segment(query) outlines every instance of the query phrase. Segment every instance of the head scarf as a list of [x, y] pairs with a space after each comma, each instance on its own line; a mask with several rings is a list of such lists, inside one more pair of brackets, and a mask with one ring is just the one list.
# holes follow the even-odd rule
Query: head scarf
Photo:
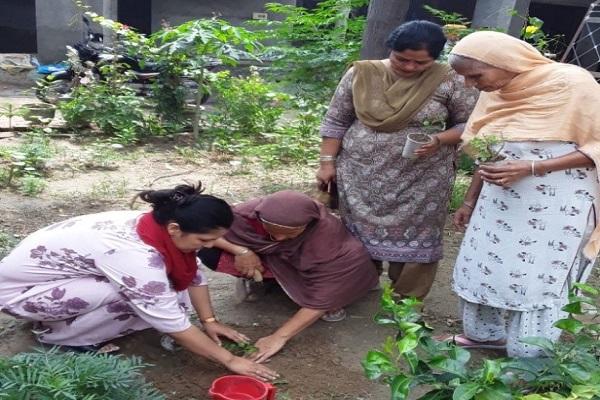
[[447, 65], [436, 63], [420, 74], [409, 78], [397, 77], [384, 62], [384, 60], [367, 60], [353, 63], [354, 68], [352, 90], [354, 108], [358, 119], [365, 125], [378, 132], [395, 132], [404, 128], [446, 78], [450, 69]]
[[[293, 301], [303, 307], [327, 311], [346, 306], [367, 293], [378, 281], [376, 270], [364, 246], [348, 232], [340, 220], [328, 212], [325, 207], [304, 194], [290, 190], [279, 192], [243, 203], [234, 207], [234, 223], [224, 238], [236, 244], [247, 247], [254, 251], [269, 268], [275, 277]], [[275, 224], [290, 227], [307, 226], [304, 232], [296, 238], [279, 242], [274, 242], [254, 228], [251, 222], [261, 218]]]
[[[474, 136], [494, 135], [504, 140], [513, 141], [563, 141], [576, 143], [581, 151], [593, 160], [597, 168], [600, 167], [600, 114], [597, 109], [600, 102], [600, 87], [589, 72], [579, 67], [568, 64], [556, 63], [540, 54], [534, 47], [525, 42], [503, 33], [488, 31], [480, 31], [471, 34], [459, 41], [451, 53], [479, 61], [498, 68], [519, 74], [502, 88], [493, 92], [482, 92], [462, 136], [463, 141], [466, 145]], [[592, 260], [600, 250], [600, 224], [598, 226], [584, 249], [584, 255]]]

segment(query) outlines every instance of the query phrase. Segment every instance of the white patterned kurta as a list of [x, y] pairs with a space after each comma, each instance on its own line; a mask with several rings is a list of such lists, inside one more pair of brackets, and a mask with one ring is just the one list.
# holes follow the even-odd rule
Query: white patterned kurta
[[[472, 306], [477, 304], [498, 309], [529, 313], [552, 313], [558, 316], [560, 310], [566, 303], [570, 284], [586, 280], [593, 264], [582, 256], [582, 251], [595, 225], [595, 201], [600, 198], [597, 187], [598, 177], [595, 168], [575, 168], [548, 173], [539, 177], [525, 177], [508, 188], [484, 183], [458, 255], [454, 271], [454, 290], [467, 304], [465, 319], [473, 314]], [[502, 151], [508, 160], [542, 160], [558, 157], [576, 151], [574, 143], [559, 142], [506, 142]], [[536, 336], [556, 336], [556, 332], [544, 332], [554, 321], [549, 321], [538, 331]], [[489, 314], [484, 306], [480, 315]], [[491, 335], [490, 340], [498, 340], [497, 336]], [[488, 318], [490, 329], [495, 329]]]
[[[161, 254], [139, 238], [136, 229], [137, 221], [141, 213], [137, 211], [117, 211], [75, 217], [42, 229], [28, 236], [6, 257], [0, 261], [0, 310], [15, 316], [38, 322], [37, 330], [46, 332], [39, 336], [40, 341], [48, 343], [74, 346], [96, 344], [136, 331], [152, 327], [166, 333], [183, 331], [191, 326], [187, 313], [190, 305], [187, 291], [177, 292], [171, 286]], [[198, 286], [207, 284], [200, 270], [192, 285]]]

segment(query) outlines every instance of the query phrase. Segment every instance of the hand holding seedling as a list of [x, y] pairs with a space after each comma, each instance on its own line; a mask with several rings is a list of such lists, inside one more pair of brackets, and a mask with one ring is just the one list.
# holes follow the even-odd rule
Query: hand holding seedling
[[234, 265], [237, 271], [242, 275], [248, 278], [253, 278], [255, 275], [255, 270], [262, 272], [264, 271], [260, 258], [255, 253], [250, 250], [241, 254], [235, 256]]
[[480, 165], [479, 172], [483, 180], [489, 183], [504, 187], [509, 187], [519, 180], [532, 174], [531, 165], [531, 161], [526, 161], [514, 160], [492, 165], [486, 164]]

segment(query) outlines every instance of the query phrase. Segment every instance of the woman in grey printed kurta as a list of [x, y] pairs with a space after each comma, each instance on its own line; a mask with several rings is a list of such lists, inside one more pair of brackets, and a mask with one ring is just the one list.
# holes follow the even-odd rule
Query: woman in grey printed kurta
[[[375, 261], [390, 261], [390, 275], [397, 293], [423, 298], [431, 287], [438, 261], [442, 258], [444, 225], [447, 215], [447, 204], [455, 176], [456, 148], [463, 125], [476, 101], [477, 91], [465, 88], [462, 77], [450, 70], [414, 114], [396, 130], [383, 132], [364, 123], [355, 110], [355, 67], [348, 70], [339, 84], [321, 128], [323, 140], [321, 166], [317, 176], [321, 183], [336, 179], [339, 192], [341, 217], [350, 231], [362, 241]], [[424, 72], [440, 54], [436, 44], [445, 42], [440, 28], [435, 24], [427, 25], [421, 21], [412, 21], [419, 29], [427, 27], [428, 37], [414, 37], [414, 33], [403, 24], [391, 34], [387, 44], [393, 49], [389, 60], [380, 61], [394, 74], [392, 79], [403, 80], [411, 77], [410, 72], [414, 69]], [[402, 158], [402, 150], [408, 134], [412, 133], [433, 133], [437, 138], [433, 145], [416, 160]], [[413, 45], [409, 48], [398, 48], [395, 43], [407, 43], [412, 37]], [[326, 158], [328, 154], [336, 154], [335, 165]]]
[[[135, 211], [116, 211], [75, 217], [39, 230], [25, 238], [10, 254], [0, 261], [0, 311], [35, 322], [39, 342], [71, 346], [94, 345], [151, 327], [170, 336], [190, 351], [220, 362], [232, 371], [265, 380], [274, 378], [276, 374], [268, 368], [231, 354], [220, 346], [219, 335], [240, 342], [249, 338], [215, 320], [211, 305], [206, 280], [198, 266], [195, 252], [202, 247], [211, 247], [214, 241], [225, 234], [234, 218], [230, 208], [222, 199], [199, 194], [199, 188], [182, 184], [173, 190], [142, 192], [143, 199], [153, 204], [152, 214]], [[205, 334], [192, 324], [188, 316], [193, 307], [202, 321]]]

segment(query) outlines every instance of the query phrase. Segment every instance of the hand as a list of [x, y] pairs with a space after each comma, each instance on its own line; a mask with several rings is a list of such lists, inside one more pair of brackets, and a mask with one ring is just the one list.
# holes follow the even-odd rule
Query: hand
[[203, 324], [206, 333], [214, 342], [220, 346], [222, 344], [219, 338], [219, 336], [225, 337], [238, 343], [246, 343], [250, 341], [250, 338], [227, 326], [216, 321], [212, 322], [208, 322]]
[[225, 365], [228, 369], [235, 373], [249, 376], [257, 378], [263, 381], [271, 381], [278, 378], [279, 374], [267, 367], [241, 357], [234, 357], [229, 361]]
[[327, 188], [328, 183], [336, 180], [336, 168], [334, 163], [328, 163], [330, 162], [321, 164], [317, 172], [316, 176], [319, 187], [320, 186], [322, 191], [327, 191], [322, 189], [323, 188]]
[[439, 138], [437, 136], [433, 136], [433, 140], [429, 143], [425, 144], [421, 146], [416, 150], [414, 152], [415, 155], [419, 157], [426, 157], [431, 155], [438, 151], [441, 146], [441, 142]]
[[244, 276], [251, 279], [254, 275], [254, 271], [257, 269], [262, 273], [264, 270], [260, 259], [257, 254], [252, 251], [249, 251], [240, 255], [236, 255], [234, 259], [234, 266], [239, 273]]
[[464, 231], [470, 220], [473, 209], [463, 204], [458, 208], [454, 214], [453, 219], [453, 223], [456, 229], [460, 231]]
[[531, 175], [531, 161], [517, 161], [509, 161], [492, 164], [484, 164], [479, 166], [479, 173], [484, 181], [493, 184], [504, 187], [509, 187], [517, 181], [523, 178]]
[[287, 339], [275, 334], [268, 336], [264, 337], [258, 340], [255, 345], [258, 349], [257, 352], [252, 355], [252, 360], [258, 363], [264, 362], [283, 348], [287, 341]]

